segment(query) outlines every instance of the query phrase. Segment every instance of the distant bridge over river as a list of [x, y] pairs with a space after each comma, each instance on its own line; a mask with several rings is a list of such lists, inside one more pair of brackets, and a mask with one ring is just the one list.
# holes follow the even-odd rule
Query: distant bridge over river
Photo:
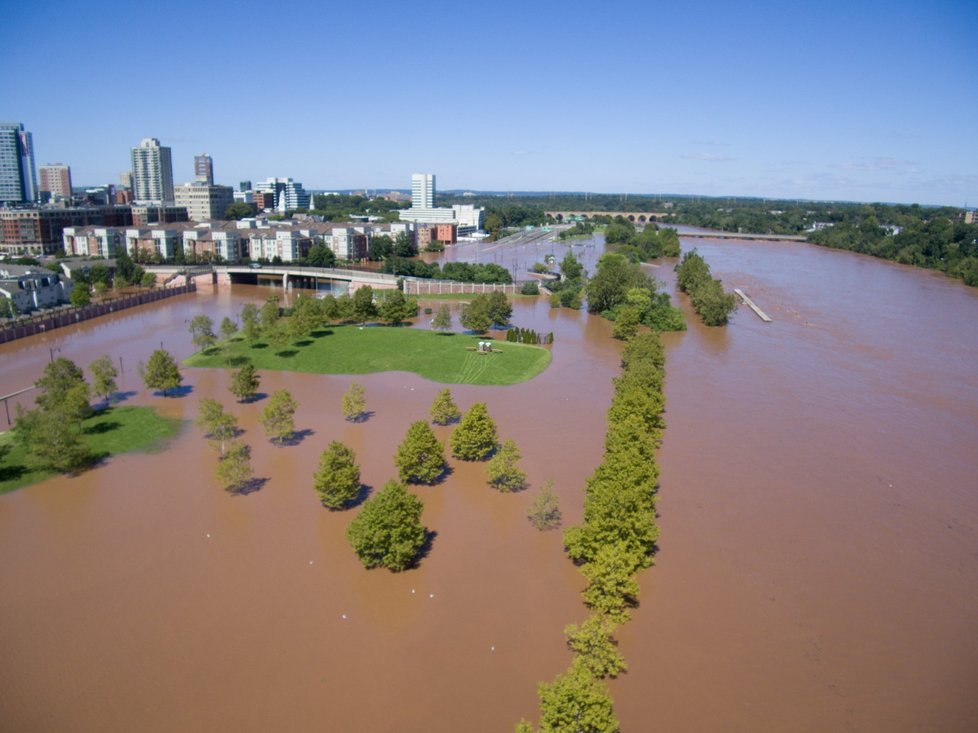
[[257, 267], [250, 264], [235, 264], [204, 266], [146, 266], [147, 270], [161, 276], [169, 276], [174, 284], [179, 284], [187, 278], [196, 281], [209, 280], [218, 284], [244, 283], [278, 285], [287, 289], [290, 285], [318, 289], [320, 282], [344, 282], [351, 291], [368, 284], [375, 289], [392, 289], [397, 287], [398, 276], [370, 270], [314, 267], [283, 263]]
[[548, 211], [544, 213], [559, 222], [566, 222], [572, 219], [581, 219], [588, 220], [598, 217], [622, 218], [635, 223], [657, 222], [663, 220], [669, 214], [658, 212], [603, 211]]

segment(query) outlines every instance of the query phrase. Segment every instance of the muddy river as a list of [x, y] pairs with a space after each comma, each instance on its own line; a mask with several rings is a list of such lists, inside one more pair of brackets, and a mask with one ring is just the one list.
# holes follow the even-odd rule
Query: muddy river
[[[310, 481], [321, 451], [334, 438], [357, 451], [364, 483], [375, 488], [394, 475], [393, 454], [411, 421], [423, 418], [439, 386], [408, 374], [361, 376], [372, 417], [359, 425], [345, 423], [338, 408], [350, 377], [264, 373], [261, 392], [287, 387], [299, 398], [299, 445], [272, 447], [255, 421], [265, 402], [232, 406], [246, 431], [263, 488], [246, 496], [227, 496], [214, 481], [215, 454], [191, 425], [163, 453], [117, 457], [81, 477], [54, 479], [0, 498], [0, 729], [14, 731], [508, 731], [521, 716], [536, 717], [536, 685], [567, 667], [562, 627], [587, 615], [578, 597], [584, 581], [562, 554], [559, 532], [539, 533], [524, 518], [535, 488], [552, 477], [568, 522], [580, 519], [583, 481], [600, 459], [604, 420], [620, 350], [605, 321], [523, 300], [513, 313], [516, 324], [555, 333], [554, 362], [541, 377], [514, 387], [453, 387], [461, 407], [485, 400], [502, 434], [520, 444], [532, 490], [502, 495], [486, 487], [483, 466], [458, 463], [443, 485], [415, 489], [426, 503], [424, 522], [437, 535], [419, 569], [399, 574], [362, 569], [344, 538], [354, 511], [331, 513], [320, 507]], [[630, 672], [610, 685], [623, 730], [723, 731], [973, 731], [978, 725], [978, 292], [932, 273], [800, 244], [691, 241], [729, 287], [742, 287], [775, 321], [766, 325], [742, 307], [727, 329], [704, 329], [691, 316], [689, 332], [667, 336], [667, 433], [662, 449], [661, 544], [655, 567], [641, 576], [642, 604], [618, 635]], [[266, 291], [236, 286], [182, 297], [0, 347], [0, 394], [28, 386], [52, 355], [87, 363], [106, 352], [124, 364], [120, 384], [129, 404], [147, 404], [190, 422], [204, 395], [231, 403], [226, 372], [186, 369], [189, 395], [166, 399], [143, 390], [135, 366], [161, 344], [181, 358], [193, 351], [186, 322], [203, 311], [218, 321]], [[528, 267], [552, 249], [559, 260], [566, 246], [547, 243], [508, 251], [464, 244], [451, 256]], [[574, 246], [592, 270], [599, 244]], [[672, 286], [670, 267], [649, 269]]]

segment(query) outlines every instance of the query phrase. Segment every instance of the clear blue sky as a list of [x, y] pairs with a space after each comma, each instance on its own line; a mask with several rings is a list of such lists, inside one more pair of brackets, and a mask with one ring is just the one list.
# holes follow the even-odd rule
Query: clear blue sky
[[143, 1], [104, 5], [57, 1], [6, 3], [1, 60], [0, 121], [24, 122], [34, 135], [37, 162], [67, 162], [77, 184], [114, 183], [129, 166], [129, 148], [145, 137], [156, 137], [173, 149], [175, 181], [191, 180], [193, 154], [212, 154], [218, 183], [290, 175], [309, 188], [408, 188], [414, 171], [435, 172], [439, 189], [578, 190], [910, 202], [978, 205], [978, 18], [974, 0], [920, 2], [640, 2], [356, 2]]

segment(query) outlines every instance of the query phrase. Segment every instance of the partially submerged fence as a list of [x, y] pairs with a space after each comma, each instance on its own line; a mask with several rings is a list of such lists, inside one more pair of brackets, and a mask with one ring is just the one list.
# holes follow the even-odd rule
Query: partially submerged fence
[[418, 296], [448, 294], [467, 294], [490, 293], [496, 291], [515, 294], [519, 292], [520, 283], [485, 283], [463, 282], [435, 279], [405, 278], [403, 290], [405, 294]]
[[54, 311], [42, 311], [32, 315], [0, 324], [0, 343], [4, 343], [28, 336], [45, 333], [58, 328], [74, 324], [104, 315], [174, 296], [197, 291], [196, 284], [192, 282], [186, 285], [154, 289], [125, 295], [85, 306], [74, 308], [65, 308]]

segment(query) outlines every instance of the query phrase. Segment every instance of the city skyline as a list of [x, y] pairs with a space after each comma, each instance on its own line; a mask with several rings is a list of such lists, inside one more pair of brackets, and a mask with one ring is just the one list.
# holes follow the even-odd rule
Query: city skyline
[[[436, 171], [441, 190], [578, 191], [974, 205], [978, 202], [978, 148], [974, 144], [974, 124], [978, 117], [978, 64], [966, 2], [827, 3], [798, 9], [764, 1], [743, 9], [712, 1], [657, 8], [635, 2], [605, 3], [599, 15], [583, 3], [551, 7], [503, 2], [488, 15], [473, 7], [434, 2], [408, 13], [390, 2], [352, 8], [294, 2], [287, 15], [255, 16], [257, 5], [216, 2], [203, 7], [176, 0], [163, 15], [143, 7], [116, 7], [112, 12], [120, 25], [149, 28], [166, 40], [168, 73], [149, 77], [134, 64], [113, 64], [113, 88], [136, 90], [137, 105], [91, 105], [91, 87], [69, 85], [55, 99], [47, 86], [73, 60], [73, 40], [100, 22], [83, 7], [62, 3], [16, 7], [9, 16], [11, 34], [0, 55], [8, 63], [38, 56], [7, 96], [3, 118], [22, 123], [33, 133], [36, 161], [70, 164], [76, 185], [113, 183], [129, 166], [129, 149], [150, 136], [172, 149], [174, 182], [194, 181], [194, 156], [206, 149], [218, 165], [218, 184], [289, 176], [311, 190], [406, 189], [412, 171]], [[199, 64], [199, 39], [182, 20], [191, 14], [216, 49], [252, 49], [270, 62], [244, 69], [236, 52], [221, 54], [209, 65]], [[424, 89], [401, 83], [420, 52], [429, 55], [438, 71]], [[137, 58], [145, 36], [136, 34], [118, 39], [117, 58]], [[54, 51], [40, 56], [30, 50], [41, 29]]]

